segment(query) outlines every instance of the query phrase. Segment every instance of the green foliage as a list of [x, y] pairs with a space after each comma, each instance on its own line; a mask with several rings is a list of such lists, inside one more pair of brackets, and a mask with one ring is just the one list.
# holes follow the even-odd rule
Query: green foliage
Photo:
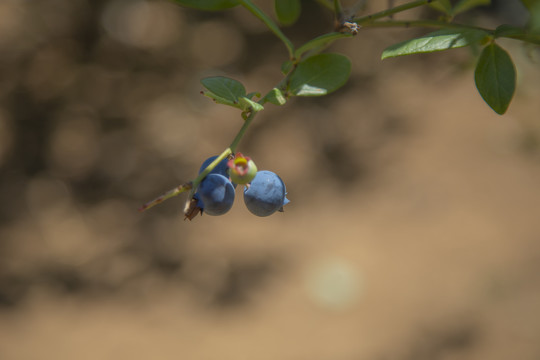
[[219, 103], [232, 106], [237, 106], [240, 97], [246, 96], [246, 90], [242, 83], [236, 80], [220, 76], [215, 77], [210, 77], [202, 79], [201, 82], [208, 90], [204, 94]]
[[484, 48], [478, 61], [475, 71], [475, 82], [478, 90], [481, 96], [492, 109], [499, 114], [504, 114], [507, 109], [515, 91], [516, 75], [514, 65], [509, 55], [506, 51], [496, 44], [492, 43]]
[[525, 31], [521, 28], [516, 26], [504, 24], [497, 27], [494, 32], [494, 37], [498, 38], [499, 37], [505, 37], [510, 36], [523, 35]]
[[[540, 15], [540, 0], [521, 0], [532, 15], [527, 29], [503, 24], [493, 30], [453, 23], [453, 17], [476, 7], [490, 4], [490, 0], [435, 0], [416, 0], [357, 19], [342, 20], [336, 27], [338, 31], [324, 34], [310, 40], [296, 48], [275, 22], [250, 0], [173, 0], [180, 4], [204, 10], [221, 10], [238, 5], [242, 6], [260, 20], [281, 40], [288, 50], [289, 58], [281, 64], [281, 71], [286, 77], [258, 101], [251, 100], [254, 95], [261, 96], [260, 94], [247, 94], [242, 84], [234, 80], [222, 77], [207, 78], [202, 81], [207, 90], [203, 93], [216, 102], [241, 109], [245, 118], [249, 112], [263, 110], [262, 105], [268, 102], [277, 105], [285, 104], [289, 96], [321, 96], [333, 92], [346, 83], [351, 71], [351, 63], [345, 56], [338, 54], [326, 54], [321, 52], [336, 40], [353, 37], [358, 31], [358, 27], [383, 26], [407, 26], [436, 27], [440, 29], [426, 35], [389, 46], [382, 52], [381, 59], [406, 55], [441, 51], [469, 46], [480, 47], [495, 39], [503, 37], [525, 41], [534, 44], [540, 44], [540, 34], [534, 33], [535, 24], [539, 23], [536, 9]], [[480, 93], [486, 101], [497, 113], [501, 114], [505, 112], [515, 90], [515, 73], [514, 66], [508, 54], [497, 45], [491, 44], [484, 48], [481, 54], [475, 74], [476, 83]], [[382, 21], [378, 20], [422, 5], [427, 5], [445, 14], [440, 20]], [[301, 0], [274, 0], [274, 7], [277, 18], [282, 25], [289, 25], [295, 23], [301, 12]], [[334, 0], [332, 5], [330, 1], [320, 3], [334, 11], [336, 18], [340, 19], [344, 10], [339, 0]]]
[[443, 29], [428, 34], [419, 38], [405, 41], [391, 46], [384, 50], [381, 57], [383, 59], [391, 57], [421, 53], [427, 53], [463, 47], [471, 45], [478, 44], [488, 37], [488, 33], [482, 30], [472, 29]]
[[299, 17], [301, 12], [301, 7], [300, 0], [275, 0], [275, 12], [278, 19], [280, 23], [287, 26], [295, 23]]
[[222, 10], [236, 6], [240, 4], [240, 0], [173, 0], [181, 5], [201, 10], [211, 11], [215, 11]]
[[282, 92], [282, 91], [277, 88], [273, 88], [264, 98], [264, 101], [267, 102], [280, 106], [285, 104], [287, 100]]
[[202, 79], [201, 82], [207, 91], [203, 91], [204, 95], [212, 99], [217, 103], [239, 108], [243, 111], [261, 111], [264, 107], [249, 98], [257, 94], [255, 93], [246, 94], [246, 90], [242, 83], [236, 80], [221, 76], [211, 77]]
[[289, 90], [292, 95], [301, 96], [318, 96], [325, 95], [336, 90], [345, 84], [350, 75], [351, 69], [351, 64], [349, 59], [343, 55], [331, 53], [313, 55], [299, 64], [290, 77], [289, 86]]
[[265, 108], [262, 105], [252, 100], [247, 97], [240, 97], [239, 100], [240, 109], [244, 111], [251, 111], [256, 112], [261, 111]]
[[285, 61], [284, 61], [281, 66], [281, 72], [286, 75], [287, 74], [291, 71], [294, 65], [293, 61], [289, 60]]

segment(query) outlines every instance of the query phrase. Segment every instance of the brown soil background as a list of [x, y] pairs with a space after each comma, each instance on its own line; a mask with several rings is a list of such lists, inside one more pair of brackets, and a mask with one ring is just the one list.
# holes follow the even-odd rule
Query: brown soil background
[[[287, 57], [282, 45], [242, 9], [210, 14], [184, 9], [167, 2], [56, 0], [41, 2], [6, 0], [0, 2], [0, 197], [0, 359], [222, 359], [283, 360], [416, 359], [538, 359], [540, 355], [540, 74], [534, 53], [515, 42], [501, 42], [510, 52], [518, 68], [518, 90], [507, 114], [499, 117], [479, 97], [473, 81], [474, 57], [468, 49], [380, 61], [381, 50], [399, 40], [423, 33], [418, 30], [363, 30], [356, 38], [338, 43], [331, 50], [346, 53], [353, 62], [353, 74], [346, 87], [325, 98], [294, 99], [282, 108], [268, 105], [249, 130], [239, 149], [253, 158], [261, 169], [273, 170], [286, 181], [290, 202], [285, 211], [267, 218], [255, 218], [245, 209], [240, 192], [231, 213], [221, 217], [202, 216], [190, 222], [181, 220], [184, 197], [175, 198], [141, 215], [136, 207], [162, 192], [192, 178], [204, 158], [223, 151], [241, 125], [240, 115], [199, 95], [201, 77], [223, 74], [243, 81], [249, 91], [266, 91], [280, 80], [279, 64]], [[286, 30], [296, 44], [331, 29], [332, 17], [309, 0], [299, 24]], [[474, 12], [475, 20], [488, 26], [508, 20], [492, 12]], [[370, 12], [384, 7], [384, 2], [369, 2]], [[411, 12], [409, 18], [431, 14]]]

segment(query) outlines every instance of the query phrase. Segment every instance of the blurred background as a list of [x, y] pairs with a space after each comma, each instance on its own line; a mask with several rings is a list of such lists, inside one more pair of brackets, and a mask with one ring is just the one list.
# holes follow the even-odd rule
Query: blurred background
[[[243, 81], [248, 91], [267, 92], [281, 79], [280, 66], [287, 56], [284, 46], [242, 7], [212, 14], [182, 8], [166, 0], [1, 0], [0, 15], [0, 359], [280, 359], [284, 360], [415, 359], [536, 359], [540, 358], [540, 120], [538, 52], [515, 41], [501, 41], [518, 67], [518, 90], [506, 115], [498, 116], [479, 97], [473, 81], [475, 58], [470, 48], [380, 61], [381, 51], [390, 44], [425, 33], [418, 29], [364, 29], [353, 39], [342, 40], [330, 49], [350, 56], [354, 73], [345, 87], [327, 97], [294, 99], [282, 107], [267, 105], [248, 131], [238, 150], [254, 159], [259, 168], [275, 171], [286, 182], [290, 203], [283, 212], [259, 219], [246, 210], [239, 190], [234, 208], [223, 217], [201, 216], [190, 222], [182, 220], [185, 196], [176, 197], [142, 214], [135, 211], [142, 203], [194, 177], [203, 159], [224, 151], [242, 124], [238, 111], [221, 106], [200, 95], [202, 77], [224, 75]], [[303, 14], [297, 24], [284, 30], [296, 45], [333, 29], [332, 14], [313, 1], [303, 1]], [[522, 24], [527, 20], [519, 2], [501, 1], [459, 19], [493, 28], [501, 23]], [[383, 10], [386, 1], [367, 1], [367, 11]], [[427, 10], [414, 10], [400, 18], [434, 16]], [[272, 1], [258, 1], [271, 14]]]

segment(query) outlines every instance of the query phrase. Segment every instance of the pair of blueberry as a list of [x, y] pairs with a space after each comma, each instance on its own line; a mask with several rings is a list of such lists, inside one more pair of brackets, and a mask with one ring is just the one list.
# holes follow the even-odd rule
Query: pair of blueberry
[[[233, 166], [231, 161], [224, 159], [201, 181], [197, 193], [195, 193], [194, 198], [197, 202], [197, 207], [206, 214], [215, 216], [222, 215], [230, 210], [234, 201], [236, 184], [230, 180], [229, 175]], [[263, 217], [268, 216], [277, 211], [283, 211], [283, 206], [290, 202], [286, 197], [286, 189], [284, 184], [280, 177], [271, 171], [256, 171], [256, 167], [251, 163], [255, 168], [255, 172], [250, 176], [250, 182], [245, 185], [244, 192], [244, 201], [249, 211], [255, 215]], [[199, 173], [203, 171], [218, 156], [213, 156], [204, 161], [200, 168]], [[241, 180], [238, 176], [233, 176], [233, 179]], [[235, 168], [235, 175], [238, 175]]]

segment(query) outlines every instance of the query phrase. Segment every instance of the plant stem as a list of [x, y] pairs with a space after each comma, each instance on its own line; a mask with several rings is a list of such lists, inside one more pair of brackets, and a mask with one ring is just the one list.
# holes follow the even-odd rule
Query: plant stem
[[527, 42], [538, 45], [540, 45], [540, 35], [534, 34], [515, 34], [517, 35], [512, 35], [500, 36], [502, 37], [511, 38], [509, 39], [519, 40]]
[[147, 210], [156, 205], [159, 204], [168, 199], [178, 195], [191, 189], [192, 189], [192, 183], [187, 183], [178, 186], [170, 190], [156, 198], [142, 205], [138, 210], [140, 212]]
[[381, 27], [416, 27], [439, 28], [466, 29], [482, 30], [489, 33], [493, 33], [493, 30], [483, 28], [479, 27], [449, 22], [434, 20], [400, 20], [402, 21], [394, 20], [390, 20], [388, 21], [375, 21], [362, 24], [362, 28]]
[[229, 156], [232, 152], [231, 148], [227, 148], [202, 171], [197, 177], [197, 178], [192, 181], [192, 186], [195, 190], [197, 188], [200, 182], [205, 177], [223, 160]]
[[340, 0], [334, 0], [334, 10], [336, 18], [341, 18], [343, 11]]
[[259, 8], [249, 0], [241, 0], [241, 5], [245, 7], [249, 11], [263, 22], [286, 46], [289, 54], [290, 59], [292, 59], [294, 54], [294, 47], [292, 43], [283, 33], [270, 17], [269, 17]]
[[256, 116], [257, 112], [251, 112], [249, 116], [245, 120], [243, 125], [233, 140], [229, 148], [233, 154], [235, 152], [238, 145], [244, 135], [244, 134], [254, 118]]
[[434, 20], [403, 20], [401, 21], [393, 20], [387, 21], [375, 21], [363, 24], [362, 27], [367, 28], [394, 27], [414, 27], [435, 28], [440, 29], [442, 28], [472, 30], [478, 30], [483, 31], [497, 38], [505, 38], [518, 40], [538, 45], [540, 45], [540, 35], [525, 33], [519, 34], [497, 35], [496, 30], [474, 26], [450, 22]]
[[154, 206], [159, 204], [166, 200], [176, 196], [186, 191], [190, 190], [189, 194], [188, 199], [192, 198], [201, 181], [224, 159], [229, 156], [232, 152], [231, 148], [228, 148], [224, 151], [196, 177], [193, 181], [183, 184], [172, 189], [152, 200], [142, 205], [142, 206], [137, 210], [141, 212], [149, 209]]
[[390, 16], [397, 13], [417, 7], [426, 5], [436, 0], [418, 0], [415, 1], [384, 10], [373, 14], [357, 18], [356, 17], [353, 21], [363, 26], [364, 25], [378, 19]]
[[230, 147], [226, 149], [203, 170], [191, 183], [191, 190], [189, 194], [188, 199], [192, 198], [200, 183], [223, 159], [227, 158], [232, 152]]

